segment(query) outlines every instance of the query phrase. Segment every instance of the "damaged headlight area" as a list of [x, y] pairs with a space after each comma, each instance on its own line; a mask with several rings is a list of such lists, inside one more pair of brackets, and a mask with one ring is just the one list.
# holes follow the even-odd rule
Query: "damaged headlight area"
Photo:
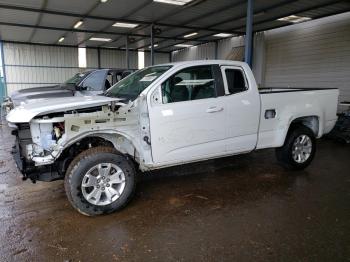
[[63, 138], [65, 131], [65, 125], [64, 121], [56, 122], [51, 122], [51, 120], [40, 119], [42, 120], [34, 120], [30, 125], [30, 131], [33, 143], [26, 146], [27, 150], [27, 154], [26, 155], [27, 159], [31, 159], [33, 161], [38, 165], [43, 164], [50, 164], [57, 157], [59, 141]]
[[11, 126], [13, 129], [12, 134], [16, 136], [16, 142], [13, 151], [14, 158], [18, 167], [23, 175], [23, 179], [30, 178], [34, 181], [38, 180], [47, 181], [58, 179], [62, 176], [58, 165], [53, 163], [57, 157], [59, 151], [57, 146], [63, 141], [64, 133], [64, 121], [54, 122], [47, 122], [51, 120], [37, 119], [29, 123], [22, 123]]

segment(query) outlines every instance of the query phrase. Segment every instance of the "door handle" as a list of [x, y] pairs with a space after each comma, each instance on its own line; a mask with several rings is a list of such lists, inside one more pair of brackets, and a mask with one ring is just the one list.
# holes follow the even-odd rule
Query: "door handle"
[[212, 106], [214, 107], [210, 107], [205, 111], [208, 113], [212, 113], [219, 112], [223, 111], [223, 107]]

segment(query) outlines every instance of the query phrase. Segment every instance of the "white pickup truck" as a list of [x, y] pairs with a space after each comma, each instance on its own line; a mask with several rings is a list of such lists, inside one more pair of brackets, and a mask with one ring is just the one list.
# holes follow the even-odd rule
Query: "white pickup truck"
[[232, 155], [246, 153], [259, 149], [276, 148], [277, 159], [284, 167], [295, 170], [302, 169], [309, 165], [314, 156], [316, 148], [315, 139], [329, 132], [335, 124], [337, 116], [338, 89], [312, 89], [296, 88], [258, 89], [252, 72], [247, 64], [241, 62], [218, 60], [208, 60], [175, 63], [153, 66], [137, 71], [113, 86], [102, 96], [58, 98], [20, 106], [10, 112], [7, 119], [17, 139], [14, 155], [18, 167], [26, 179], [50, 181], [64, 178], [67, 196], [73, 207], [83, 214], [91, 216], [113, 212], [125, 206], [132, 197], [135, 189], [137, 170], [144, 171]]

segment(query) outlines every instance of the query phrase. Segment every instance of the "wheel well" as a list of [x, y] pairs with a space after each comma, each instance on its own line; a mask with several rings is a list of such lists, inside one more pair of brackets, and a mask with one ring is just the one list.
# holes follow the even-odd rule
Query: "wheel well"
[[62, 154], [60, 156], [57, 160], [58, 165], [61, 173], [64, 174], [67, 169], [69, 165], [76, 156], [82, 152], [90, 148], [100, 146], [109, 147], [114, 148], [114, 147], [113, 143], [103, 138], [99, 137], [85, 137], [63, 150]]
[[318, 136], [319, 130], [319, 118], [316, 116], [304, 116], [306, 117], [301, 117], [294, 119], [291, 123], [290, 127], [292, 127], [298, 125], [303, 125], [307, 127], [312, 130], [315, 136]]

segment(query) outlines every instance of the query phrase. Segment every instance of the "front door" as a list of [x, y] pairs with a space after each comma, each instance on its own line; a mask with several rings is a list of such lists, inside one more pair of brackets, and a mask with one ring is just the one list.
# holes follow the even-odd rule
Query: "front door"
[[149, 107], [152, 151], [153, 161], [159, 165], [175, 163], [182, 161], [187, 162], [201, 159], [212, 156], [225, 154], [225, 143], [226, 131], [224, 127], [225, 121], [225, 108], [223, 96], [218, 95], [217, 84], [214, 75], [214, 66], [209, 65], [186, 68], [176, 73], [161, 84], [162, 102]]

